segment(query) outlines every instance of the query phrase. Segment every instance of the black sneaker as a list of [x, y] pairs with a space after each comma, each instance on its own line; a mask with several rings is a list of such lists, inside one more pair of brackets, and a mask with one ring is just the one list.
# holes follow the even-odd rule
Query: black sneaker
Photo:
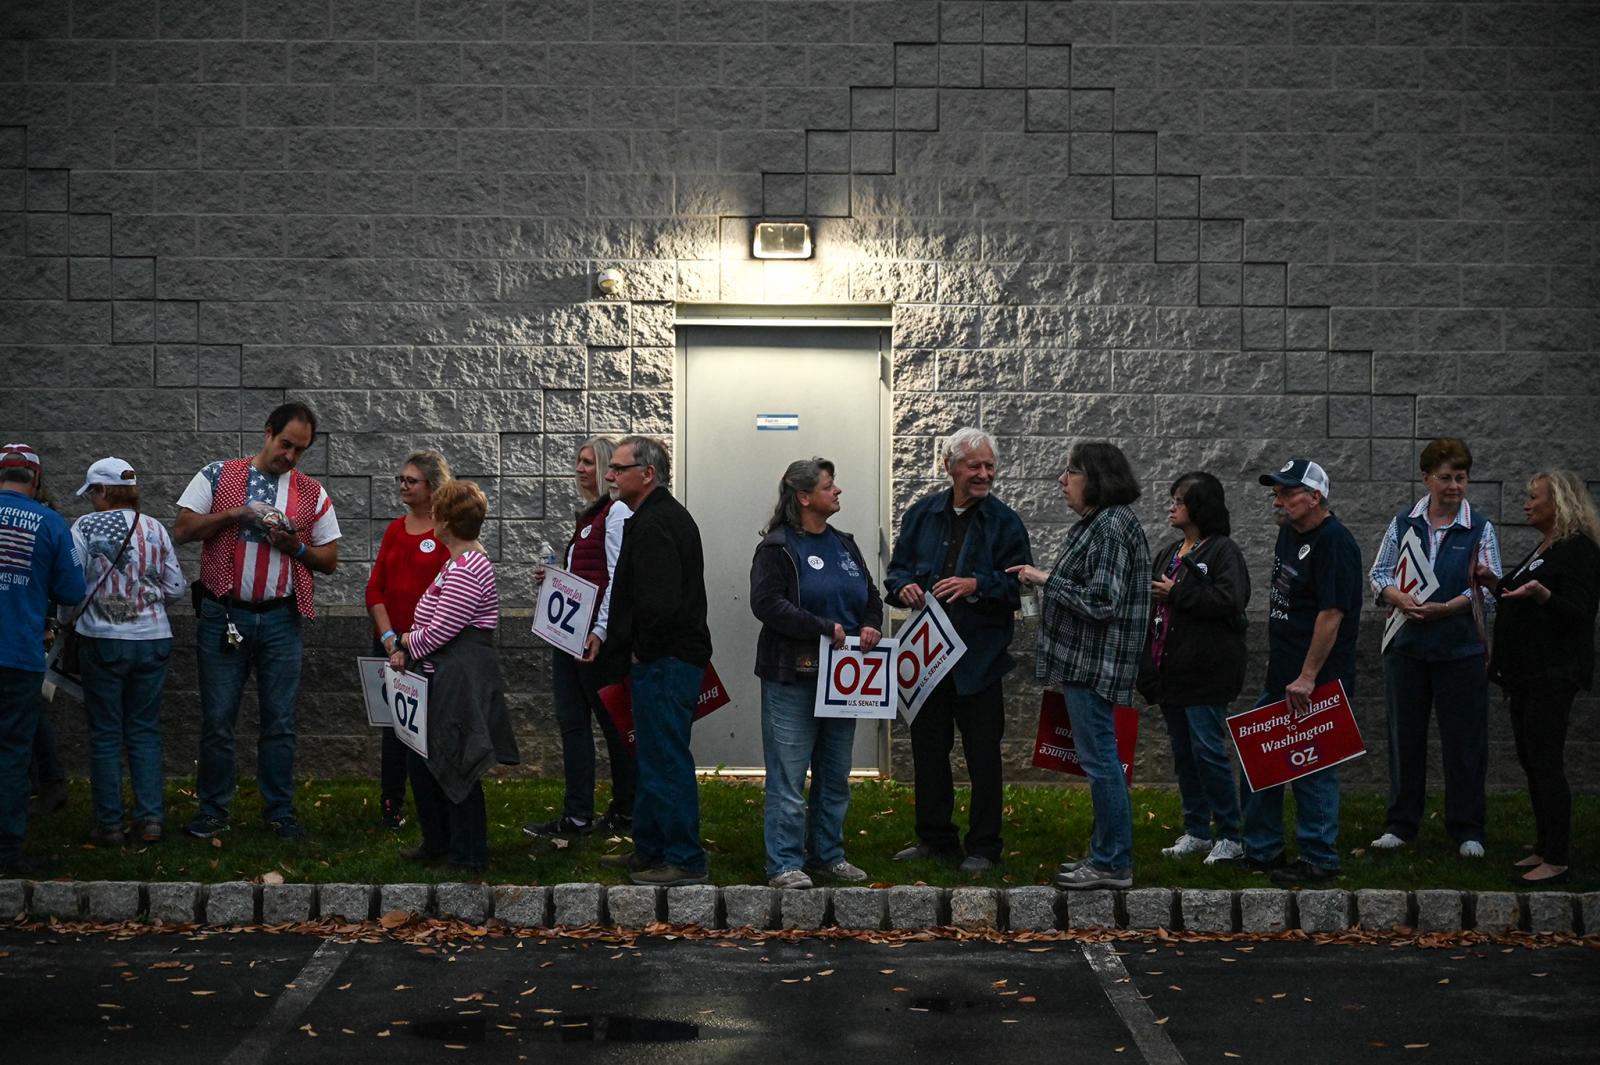
[[227, 820], [209, 815], [199, 814], [186, 825], [184, 830], [187, 835], [199, 839], [210, 839], [230, 830], [230, 825]]
[[404, 806], [402, 801], [388, 798], [381, 800], [381, 810], [380, 821], [383, 826], [392, 830], [401, 828], [405, 822]]
[[604, 855], [598, 860], [601, 866], [611, 869], [623, 870], [631, 874], [642, 872], [653, 868], [662, 863], [645, 858], [634, 851]]
[[604, 833], [622, 835], [631, 834], [632, 818], [630, 814], [624, 813], [616, 809], [610, 809], [595, 824], [596, 830]]
[[1273, 883], [1285, 886], [1322, 883], [1336, 879], [1341, 874], [1339, 869], [1314, 866], [1303, 859], [1298, 860], [1271, 871], [1269, 877]]
[[1263, 872], [1270, 873], [1283, 868], [1287, 865], [1287, 860], [1281, 852], [1269, 859], [1256, 859], [1247, 856], [1244, 860], [1245, 867], [1252, 872]]
[[294, 815], [287, 815], [283, 817], [267, 820], [266, 825], [279, 839], [291, 841], [300, 840], [306, 837], [307, 831]]
[[595, 831], [595, 822], [581, 822], [564, 815], [558, 818], [547, 822], [528, 823], [523, 826], [523, 833], [532, 838], [551, 836], [588, 836]]

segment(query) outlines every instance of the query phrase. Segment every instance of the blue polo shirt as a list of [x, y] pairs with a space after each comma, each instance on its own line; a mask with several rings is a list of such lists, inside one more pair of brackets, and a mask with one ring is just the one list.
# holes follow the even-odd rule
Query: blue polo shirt
[[51, 509], [12, 489], [0, 489], [0, 668], [43, 673], [46, 659], [43, 644], [46, 614], [52, 602], [76, 607], [86, 596], [86, 585], [66, 520]]

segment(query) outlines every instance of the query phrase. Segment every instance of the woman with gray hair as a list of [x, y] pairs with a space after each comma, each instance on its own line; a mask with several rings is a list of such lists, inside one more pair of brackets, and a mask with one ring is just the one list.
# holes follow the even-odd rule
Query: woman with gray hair
[[[581, 659], [552, 647], [552, 696], [562, 744], [565, 792], [562, 814], [548, 821], [525, 824], [524, 833], [529, 836], [587, 836], [597, 829], [625, 832], [630, 829], [637, 779], [636, 759], [600, 700], [595, 657], [608, 632], [610, 589], [630, 508], [612, 493], [601, 479], [618, 442], [614, 436], [596, 435], [583, 442], [575, 458], [575, 482], [585, 506], [577, 513], [575, 529], [562, 556], [565, 569], [599, 587], [602, 595]], [[595, 815], [595, 753], [591, 717], [598, 722], [607, 747], [612, 779], [612, 797], [606, 813], [597, 821]], [[543, 564], [535, 569], [535, 583], [543, 580]]]
[[[841, 649], [850, 635], [859, 635], [862, 650], [870, 650], [881, 639], [882, 605], [865, 560], [851, 535], [832, 529], [827, 520], [839, 511], [841, 490], [834, 480], [834, 464], [822, 458], [791, 462], [780, 482], [777, 504], [755, 552], [751, 569], [751, 608], [761, 625], [755, 672], [761, 678], [763, 747], [766, 772], [764, 832], [769, 885], [779, 888], [811, 888], [814, 875], [852, 883], [866, 880], [866, 873], [845, 859], [843, 840], [855, 719], [814, 717], [820, 637]], [[808, 768], [812, 779], [808, 803], [802, 793]]]
[[[439, 452], [428, 450], [416, 450], [407, 456], [394, 480], [400, 501], [407, 511], [392, 521], [383, 534], [366, 587], [365, 604], [373, 623], [375, 656], [387, 658], [398, 645], [399, 634], [411, 629], [417, 603], [449, 557], [436, 536], [432, 507], [434, 492], [452, 479], [449, 464]], [[403, 823], [407, 768], [406, 749], [392, 729], [384, 729], [381, 742], [380, 789], [381, 822], [396, 829]]]

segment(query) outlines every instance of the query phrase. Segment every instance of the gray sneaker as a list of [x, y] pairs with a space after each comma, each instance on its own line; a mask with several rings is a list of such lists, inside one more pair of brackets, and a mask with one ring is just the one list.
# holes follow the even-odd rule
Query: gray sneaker
[[797, 869], [791, 869], [778, 874], [769, 879], [769, 887], [776, 889], [810, 889], [814, 886], [811, 878], [805, 871]]
[[1077, 859], [1065, 861], [1059, 864], [1057, 868], [1058, 873], [1067, 873], [1089, 864], [1088, 858]]
[[682, 885], [696, 885], [709, 883], [708, 871], [695, 872], [676, 866], [662, 864], [637, 872], [630, 872], [629, 879], [633, 884], [644, 886], [659, 886], [666, 887]]
[[822, 877], [844, 882], [858, 883], [868, 880], [868, 875], [865, 871], [842, 859], [829, 865], [813, 865], [807, 866], [805, 871], [813, 877]]
[[967, 855], [960, 864], [958, 868], [960, 872], [971, 874], [978, 874], [991, 872], [995, 869], [996, 863], [988, 858], [977, 855]]
[[1075, 890], [1109, 888], [1129, 888], [1132, 884], [1131, 872], [1118, 873], [1102, 870], [1092, 864], [1087, 862], [1070, 871], [1058, 873], [1053, 882], [1058, 889]]

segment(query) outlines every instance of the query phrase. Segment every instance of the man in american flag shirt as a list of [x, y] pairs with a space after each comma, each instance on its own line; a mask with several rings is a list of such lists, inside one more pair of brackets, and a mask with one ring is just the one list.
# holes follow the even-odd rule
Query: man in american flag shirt
[[261, 450], [252, 457], [210, 463], [195, 476], [179, 499], [174, 540], [203, 542], [197, 625], [198, 680], [203, 715], [197, 778], [200, 812], [186, 827], [188, 835], [207, 839], [227, 830], [236, 783], [234, 732], [245, 682], [252, 669], [256, 672], [260, 725], [257, 747], [257, 779], [266, 825], [281, 838], [294, 840], [305, 836], [293, 806], [293, 766], [296, 743], [296, 703], [302, 664], [302, 619], [313, 617], [314, 573], [332, 574], [336, 567], [340, 531], [331, 501], [322, 485], [294, 468], [315, 439], [316, 417], [307, 405], [290, 401], [276, 408], [268, 418]]

